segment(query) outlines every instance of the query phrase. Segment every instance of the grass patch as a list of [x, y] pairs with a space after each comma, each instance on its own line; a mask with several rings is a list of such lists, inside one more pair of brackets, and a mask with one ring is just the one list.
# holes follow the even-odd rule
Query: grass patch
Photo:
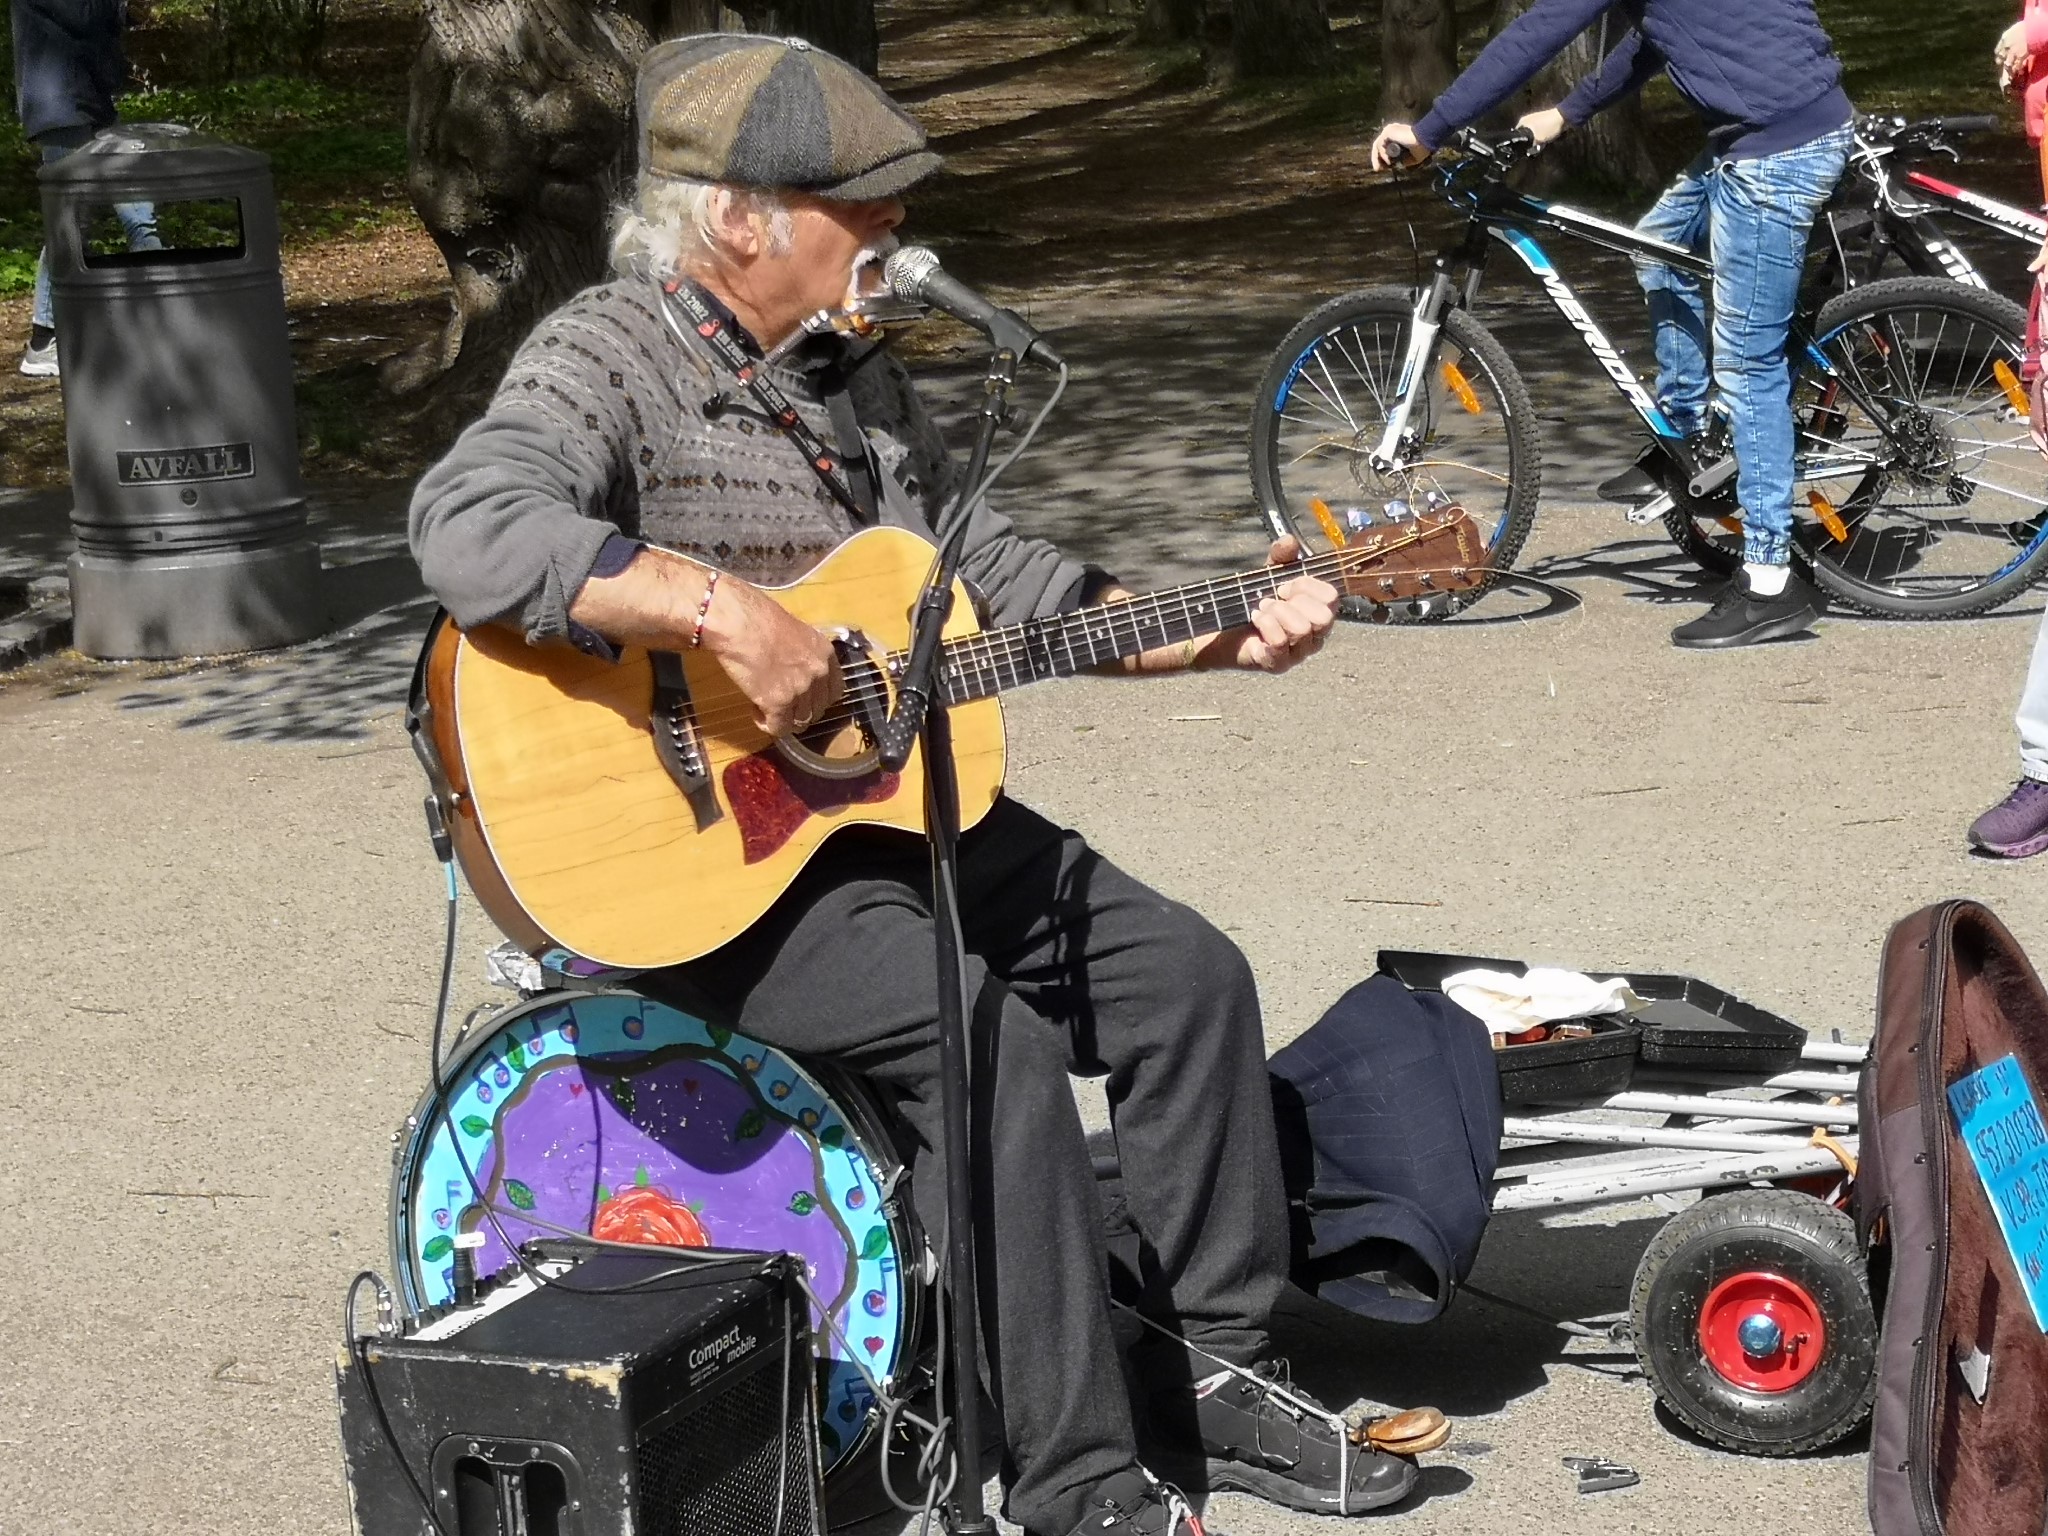
[[366, 402], [375, 395], [374, 369], [368, 365], [355, 365], [316, 375], [299, 377], [295, 387], [296, 416], [303, 459], [352, 459], [361, 455], [368, 440]]
[[1860, 111], [1894, 111], [1906, 116], [2004, 111], [2017, 123], [2017, 112], [1997, 90], [1991, 52], [1996, 39], [2019, 13], [2012, 0], [1948, 0], [1935, 7], [1918, 0], [1819, 0], [1818, 11], [1844, 64], [1844, 86]]
[[[283, 234], [288, 246], [368, 232], [412, 217], [405, 190], [406, 154], [403, 96], [374, 94], [307, 77], [265, 76], [210, 85], [172, 85], [124, 97], [119, 104], [124, 120], [177, 122], [271, 155]], [[36, 148], [23, 140], [17, 121], [0, 122], [0, 297], [29, 289], [42, 236]]]

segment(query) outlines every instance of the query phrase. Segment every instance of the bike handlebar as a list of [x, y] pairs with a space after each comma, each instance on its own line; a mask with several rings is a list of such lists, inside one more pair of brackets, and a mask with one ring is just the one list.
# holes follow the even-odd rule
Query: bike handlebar
[[1997, 117], [1985, 114], [1910, 120], [1901, 117], [1867, 116], [1858, 119], [1855, 126], [1858, 137], [1866, 142], [1904, 148], [1918, 148], [1956, 155], [1953, 141], [1999, 130], [2003, 125]]
[[1455, 203], [1486, 194], [1487, 189], [1501, 185], [1513, 170], [1536, 154], [1542, 149], [1528, 131], [1519, 128], [1492, 140], [1468, 128], [1456, 132], [1442, 147], [1456, 151], [1462, 157], [1440, 167], [1436, 173], [1438, 192]]
[[1527, 129], [1516, 128], [1496, 139], [1488, 139], [1472, 128], [1458, 130], [1448, 142], [1447, 146], [1474, 157], [1512, 166], [1534, 156], [1541, 148]]

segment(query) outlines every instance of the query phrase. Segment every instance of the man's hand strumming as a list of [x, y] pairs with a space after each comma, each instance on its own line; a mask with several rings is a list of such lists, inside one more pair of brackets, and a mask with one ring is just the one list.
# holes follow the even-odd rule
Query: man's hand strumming
[[836, 653], [827, 635], [797, 619], [760, 589], [730, 576], [722, 578], [703, 621], [702, 645], [722, 666], [742, 694], [755, 706], [757, 726], [772, 737], [808, 729], [841, 695], [842, 681]]

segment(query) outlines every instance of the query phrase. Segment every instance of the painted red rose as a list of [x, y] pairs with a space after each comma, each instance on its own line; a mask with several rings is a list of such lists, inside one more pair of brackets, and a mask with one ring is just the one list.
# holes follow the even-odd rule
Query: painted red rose
[[669, 1246], [702, 1248], [711, 1246], [709, 1238], [696, 1213], [664, 1191], [650, 1186], [633, 1186], [620, 1190], [598, 1208], [592, 1223], [591, 1235], [603, 1240]]

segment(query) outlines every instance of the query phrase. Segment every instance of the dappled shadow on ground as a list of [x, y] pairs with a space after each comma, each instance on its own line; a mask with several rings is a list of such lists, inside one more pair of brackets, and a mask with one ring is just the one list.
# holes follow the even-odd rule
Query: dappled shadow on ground
[[[1711, 601], [1723, 579], [1705, 572], [1668, 540], [1651, 537], [1628, 537], [1579, 554], [1553, 556], [1529, 564], [1527, 574], [1543, 580], [1568, 582], [1595, 579], [1611, 581], [1626, 588], [1631, 598], [1656, 604], [1679, 604]], [[1621, 518], [1620, 508], [1615, 508], [1617, 521]]]
[[[89, 691], [108, 693], [122, 710], [170, 714], [181, 728], [203, 728], [239, 741], [353, 741], [366, 737], [371, 721], [400, 710], [431, 606], [405, 544], [404, 519], [408, 484], [310, 487], [311, 528], [323, 551], [325, 598], [333, 628], [303, 646], [239, 657], [168, 662], [100, 663], [69, 653], [0, 679], [7, 689], [65, 695]], [[0, 576], [61, 574], [71, 543], [66, 522], [67, 492], [0, 499], [8, 531]]]
[[1550, 1371], [1561, 1366], [1634, 1376], [1633, 1356], [1623, 1347], [1587, 1352], [1543, 1318], [1575, 1320], [1612, 1314], [1624, 1309], [1637, 1260], [1665, 1218], [1660, 1214], [1603, 1225], [1547, 1226], [1535, 1212], [1500, 1215], [1490, 1225], [1471, 1283], [1529, 1311], [1524, 1313], [1466, 1292], [1436, 1323], [1415, 1327], [1372, 1323], [1292, 1291], [1275, 1326], [1276, 1346], [1291, 1359], [1297, 1380], [1323, 1400], [1337, 1406], [1363, 1398], [1398, 1408], [1432, 1405], [1454, 1418], [1491, 1415], [1545, 1386]]
[[1124, 40], [1120, 35], [1105, 34], [1084, 37], [1030, 54], [995, 60], [961, 69], [956, 73], [915, 84], [896, 86], [891, 93], [900, 104], [913, 105], [933, 98], [1002, 83], [1066, 61], [1116, 45]]

